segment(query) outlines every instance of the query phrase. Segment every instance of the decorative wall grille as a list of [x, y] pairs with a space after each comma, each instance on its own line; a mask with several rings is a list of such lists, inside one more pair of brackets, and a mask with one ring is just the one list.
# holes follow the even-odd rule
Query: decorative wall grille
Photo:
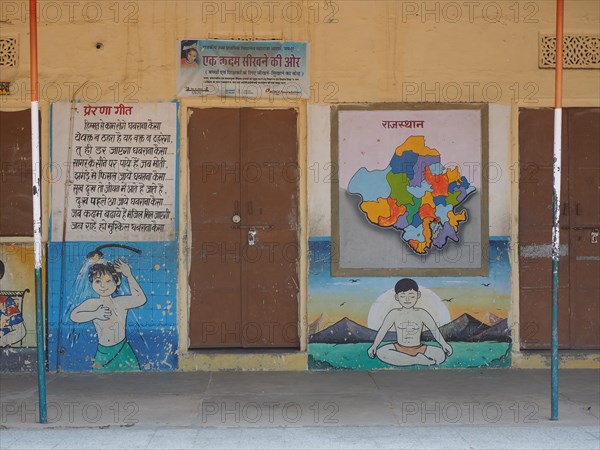
[[18, 42], [16, 37], [4, 37], [0, 39], [0, 67], [16, 67], [18, 63], [18, 55], [17, 44]]
[[[563, 35], [563, 67], [566, 69], [600, 69], [600, 35], [585, 35]], [[556, 35], [540, 35], [539, 46], [539, 68], [554, 68], [556, 63]]]

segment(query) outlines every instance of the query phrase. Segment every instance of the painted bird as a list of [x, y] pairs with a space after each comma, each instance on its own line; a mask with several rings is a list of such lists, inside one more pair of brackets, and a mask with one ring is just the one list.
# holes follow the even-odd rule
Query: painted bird
[[492, 284], [490, 283], [481, 283], [483, 286], [488, 287]]
[[346, 302], [342, 302], [340, 305], [340, 307], [346, 304]]
[[453, 302], [451, 301], [455, 298], [451, 298], [447, 299], [442, 299], [443, 302]]
[[355, 283], [359, 281], [359, 279], [350, 279], [351, 284], [352, 283]]

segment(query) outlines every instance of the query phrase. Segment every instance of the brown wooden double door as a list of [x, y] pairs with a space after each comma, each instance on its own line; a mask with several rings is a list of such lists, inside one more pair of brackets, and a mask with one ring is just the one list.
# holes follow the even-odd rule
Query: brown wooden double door
[[189, 277], [191, 292], [190, 319], [190, 348], [249, 347], [299, 348], [298, 323], [298, 190], [299, 174], [297, 154], [297, 113], [294, 109], [207, 108], [189, 110], [188, 128], [190, 173], [191, 245], [191, 265]]
[[20, 111], [0, 111], [0, 236], [33, 236], [33, 213], [32, 209], [33, 197], [32, 191], [31, 110], [27, 109]]
[[[600, 239], [597, 234], [600, 227], [600, 108], [568, 108], [563, 110], [560, 232], [561, 254], [559, 266], [559, 347], [567, 349], [600, 349]], [[553, 119], [553, 109], [521, 109], [519, 118], [520, 174], [519, 227], [520, 323], [521, 349], [550, 349], [551, 285], [551, 232], [553, 220], [552, 205]]]

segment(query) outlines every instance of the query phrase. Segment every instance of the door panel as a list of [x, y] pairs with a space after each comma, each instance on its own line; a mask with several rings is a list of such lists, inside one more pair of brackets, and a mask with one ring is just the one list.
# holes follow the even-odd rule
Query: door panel
[[[551, 239], [552, 227], [544, 225], [525, 229], [521, 232], [520, 239], [521, 243], [520, 248], [520, 263], [522, 266], [520, 272], [520, 282], [523, 287], [545, 288], [551, 288], [552, 284], [551, 249]], [[561, 230], [560, 240], [561, 244], [561, 249], [559, 261], [559, 279], [560, 287], [569, 288], [569, 277], [570, 273], [569, 266], [568, 244], [569, 232], [568, 230]]]
[[571, 286], [571, 347], [575, 349], [600, 349], [600, 243], [592, 243], [592, 232], [600, 230], [600, 109], [590, 109], [576, 108], [569, 111], [568, 119], [569, 133], [569, 142], [568, 147], [571, 154], [571, 187], [569, 200], [572, 220], [570, 247], [570, 263], [572, 275]]
[[571, 306], [571, 348], [578, 349], [600, 349], [600, 328], [599, 324], [600, 310], [599, 306], [600, 300], [600, 244], [590, 244], [590, 229], [583, 230], [573, 230], [571, 244], [572, 253], [571, 257], [572, 277], [572, 283], [571, 294], [574, 300]]
[[191, 248], [192, 255], [189, 279], [191, 293], [190, 316], [190, 347], [241, 346], [241, 299], [239, 293], [241, 286], [240, 257], [240, 230], [232, 227], [232, 216], [238, 212], [240, 183], [237, 167], [239, 163], [240, 121], [237, 110], [212, 108], [208, 109], [193, 109], [189, 118], [190, 206], [192, 225]]
[[[552, 272], [551, 268], [551, 243], [553, 216], [552, 206], [553, 148], [553, 126], [554, 114], [552, 109], [524, 109], [519, 112], [520, 181], [519, 210], [519, 268], [520, 290], [520, 324], [521, 348], [526, 349], [549, 348], [551, 342], [550, 325]], [[568, 230], [569, 218], [568, 211], [562, 211], [561, 216], [561, 256], [559, 266], [560, 281], [559, 300], [559, 307], [562, 320], [559, 321], [559, 346], [568, 349], [570, 334], [569, 309], [570, 305], [569, 290]], [[568, 171], [562, 170], [561, 196], [564, 200], [568, 194]], [[568, 155], [563, 151], [562, 165], [563, 169], [568, 167]], [[562, 134], [566, 137], [566, 126]]]
[[569, 111], [568, 119], [569, 127], [569, 142], [568, 147], [573, 162], [571, 170], [572, 191], [570, 200], [574, 227], [588, 227], [597, 228], [600, 221], [600, 109], [589, 109], [577, 108]]
[[[298, 284], [297, 273], [298, 251], [298, 217], [297, 114], [295, 110], [213, 109], [193, 110], [190, 120], [190, 163], [194, 152], [201, 154], [195, 157], [199, 162], [191, 166], [191, 189], [203, 189], [204, 193], [192, 193], [192, 209], [198, 209], [197, 215], [192, 214], [193, 246], [194, 251], [190, 283], [193, 287], [190, 324], [191, 348], [232, 347], [299, 347], [298, 326]], [[204, 243], [204, 252], [195, 250]], [[232, 220], [234, 215], [240, 216], [238, 222]], [[204, 274], [196, 276], [194, 268]]]
[[298, 316], [297, 239], [297, 172], [297, 151], [296, 110], [242, 109], [242, 120], [245, 124], [242, 134], [242, 168], [247, 168], [245, 188], [241, 194], [242, 204], [249, 208], [241, 223], [248, 227], [257, 226], [255, 238], [259, 257], [258, 261], [246, 261], [243, 273], [243, 295], [246, 299], [243, 315], [245, 323], [258, 323], [262, 331], [261, 339], [247, 339], [244, 346], [263, 347], [299, 347], [299, 339], [297, 330]]
[[245, 281], [244, 286], [247, 300], [244, 304], [244, 322], [256, 324], [263, 330], [261, 339], [252, 342], [248, 341], [244, 342], [245, 346], [260, 347], [288, 347], [297, 348], [299, 344], [298, 329], [298, 281], [296, 273], [297, 247], [295, 243], [296, 233], [288, 231], [268, 231], [263, 234], [259, 234], [257, 241], [258, 258], [247, 263], [243, 276]]
[[0, 236], [33, 236], [33, 211], [32, 207], [33, 201], [32, 189], [31, 112], [30, 108], [22, 111], [0, 111]]
[[[563, 110], [563, 124], [560, 235], [561, 245], [559, 303], [559, 347], [573, 349], [600, 349], [600, 311], [599, 307], [600, 289], [600, 244], [592, 244], [592, 232], [600, 227], [600, 125], [600, 108], [571, 108]], [[520, 168], [519, 237], [521, 345], [523, 349], [550, 349], [551, 276], [552, 180], [551, 158], [553, 142], [553, 111], [549, 109], [520, 110], [519, 122]]]
[[[550, 347], [551, 324], [551, 301], [548, 288], [530, 288], [521, 288], [520, 293], [520, 303], [527, 305], [528, 310], [524, 310], [521, 306], [521, 315], [527, 317], [521, 317], [519, 324], [521, 344], [521, 349], [527, 350], [546, 349]], [[570, 348], [570, 323], [569, 316], [570, 312], [568, 303], [561, 300], [568, 297], [568, 289], [561, 288], [559, 291], [559, 318], [559, 348], [564, 349]]]

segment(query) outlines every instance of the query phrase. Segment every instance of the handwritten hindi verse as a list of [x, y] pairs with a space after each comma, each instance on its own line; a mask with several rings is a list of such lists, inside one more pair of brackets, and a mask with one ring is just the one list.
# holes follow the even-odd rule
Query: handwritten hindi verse
[[[114, 105], [77, 105], [70, 145], [59, 149], [64, 153], [69, 147], [71, 155], [61, 155], [61, 161], [68, 169], [66, 209], [53, 208], [54, 219], [63, 222], [62, 214], [66, 215], [66, 233], [68, 240], [169, 240], [174, 238], [176, 207], [175, 202], [177, 137], [176, 132], [176, 109], [174, 104], [152, 104]], [[67, 122], [60, 125], [67, 130], [69, 126]], [[53, 197], [53, 201], [65, 202]]]

